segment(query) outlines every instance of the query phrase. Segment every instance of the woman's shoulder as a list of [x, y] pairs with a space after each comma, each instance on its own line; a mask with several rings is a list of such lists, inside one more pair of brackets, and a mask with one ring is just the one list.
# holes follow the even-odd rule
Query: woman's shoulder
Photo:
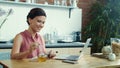
[[14, 39], [14, 43], [18, 42], [22, 42], [23, 39], [22, 38], [21, 34], [17, 34]]
[[18, 34], [22, 34], [20, 35], [25, 34], [27, 33], [27, 30], [25, 30], [21, 32]]
[[19, 33], [18, 33], [15, 38], [22, 38], [22, 35]]
[[23, 31], [21, 32], [17, 34], [16, 34], [15, 38], [22, 38], [22, 34], [23, 35], [25, 31]]

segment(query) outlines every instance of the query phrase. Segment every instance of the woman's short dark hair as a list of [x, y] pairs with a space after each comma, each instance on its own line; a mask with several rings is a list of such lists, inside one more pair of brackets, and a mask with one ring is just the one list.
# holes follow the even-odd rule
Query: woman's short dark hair
[[46, 18], [46, 14], [44, 10], [40, 8], [34, 8], [32, 9], [31, 9], [27, 16], [27, 22], [29, 25], [28, 18], [34, 19], [32, 18], [35, 18], [37, 16], [45, 16]]

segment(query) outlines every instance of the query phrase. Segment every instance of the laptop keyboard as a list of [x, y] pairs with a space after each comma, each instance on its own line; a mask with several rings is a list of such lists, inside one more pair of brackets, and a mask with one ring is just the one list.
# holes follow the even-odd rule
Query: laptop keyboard
[[78, 60], [79, 56], [75, 55], [77, 56], [74, 55], [69, 56], [67, 57], [69, 61], [70, 60]]

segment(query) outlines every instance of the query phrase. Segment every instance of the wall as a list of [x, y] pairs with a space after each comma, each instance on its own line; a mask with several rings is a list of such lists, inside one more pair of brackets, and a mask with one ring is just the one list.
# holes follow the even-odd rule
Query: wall
[[5, 9], [6, 10], [12, 8], [14, 11], [12, 15], [10, 16], [9, 17], [7, 21], [5, 23], [0, 30], [0, 39], [5, 40], [9, 40], [13, 38], [14, 38], [15, 35], [20, 32], [23, 31], [28, 28], [28, 26], [26, 22], [26, 16], [30, 9], [34, 7], [41, 7], [46, 11], [47, 15], [47, 19], [45, 25], [45, 26], [41, 32], [39, 33], [44, 34], [45, 34], [45, 33], [53, 31], [54, 29], [57, 30], [58, 34], [61, 35], [67, 35], [73, 32], [74, 31], [81, 31], [81, 9], [73, 9], [71, 12], [71, 16], [69, 19], [69, 10], [67, 8], [63, 8], [47, 7], [38, 6], [30, 5], [24, 5], [8, 4], [0, 3], [0, 7]]
[[[88, 12], [89, 12], [91, 5], [95, 2], [97, 1], [95, 0], [78, 0], [78, 4], [77, 4], [80, 9], [81, 7], [82, 11], [82, 24], [81, 22], [82, 26], [82, 38], [84, 35], [84, 31], [83, 30], [89, 22]], [[83, 41], [83, 38], [82, 39]]]

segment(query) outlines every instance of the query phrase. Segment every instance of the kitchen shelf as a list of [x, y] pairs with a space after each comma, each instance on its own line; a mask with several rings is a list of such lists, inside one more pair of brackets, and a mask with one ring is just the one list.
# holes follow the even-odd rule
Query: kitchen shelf
[[63, 8], [72, 9], [76, 7], [71, 6], [67, 6], [57, 5], [53, 5], [47, 4], [49, 5], [43, 4], [33, 3], [21, 2], [9, 1], [0, 1], [0, 3], [4, 4], [2, 3], [7, 4], [13, 4], [20, 5], [24, 5], [28, 6], [26, 5], [31, 6], [37, 6], [48, 7], [59, 8]]
[[33, 3], [21, 2], [9, 1], [0, 1], [0, 3], [5, 4], [20, 5], [21, 5], [25, 6], [23, 5], [28, 6], [37, 6], [41, 7], [39, 6], [43, 7], [47, 7], [48, 9], [48, 7], [55, 8], [59, 8], [57, 9], [61, 8], [68, 9], [69, 13], [69, 19], [71, 16], [71, 10], [75, 8], [78, 8], [73, 6], [67, 6], [57, 5], [53, 5], [47, 4], [49, 5], [43, 4]]

